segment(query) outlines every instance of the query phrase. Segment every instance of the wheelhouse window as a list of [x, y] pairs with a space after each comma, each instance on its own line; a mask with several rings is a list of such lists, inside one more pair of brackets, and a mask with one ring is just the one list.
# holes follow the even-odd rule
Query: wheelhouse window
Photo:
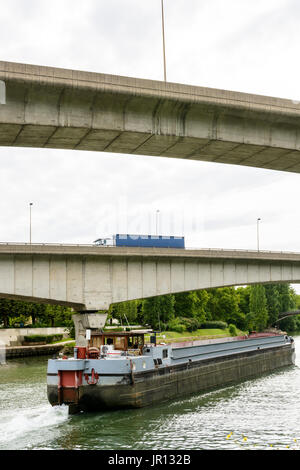
[[115, 349], [119, 350], [123, 350], [127, 349], [125, 347], [125, 338], [123, 337], [116, 337], [115, 340]]
[[90, 346], [99, 348], [104, 345], [113, 345], [116, 350], [126, 351], [129, 350], [134, 352], [135, 351], [137, 355], [141, 354], [144, 344], [144, 333], [140, 333], [134, 332], [135, 333], [119, 332], [120, 333], [114, 332], [110, 333], [99, 333], [93, 334], [91, 339]]

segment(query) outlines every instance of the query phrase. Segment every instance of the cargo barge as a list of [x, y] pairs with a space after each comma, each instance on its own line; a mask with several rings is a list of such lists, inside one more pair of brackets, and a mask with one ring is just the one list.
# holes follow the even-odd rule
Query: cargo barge
[[143, 407], [219, 387], [227, 386], [295, 363], [295, 351], [293, 338], [285, 334], [273, 333], [264, 333], [241, 337], [224, 338], [216, 340], [198, 341], [171, 344], [157, 343], [155, 335], [151, 336], [149, 344], [145, 343], [145, 331], [110, 332], [101, 330], [106, 318], [101, 320], [102, 315], [96, 314], [74, 315], [76, 331], [76, 345], [73, 358], [62, 358], [48, 360], [47, 382], [48, 400], [53, 406], [67, 404], [71, 414], [81, 411], [99, 411], [113, 409]]

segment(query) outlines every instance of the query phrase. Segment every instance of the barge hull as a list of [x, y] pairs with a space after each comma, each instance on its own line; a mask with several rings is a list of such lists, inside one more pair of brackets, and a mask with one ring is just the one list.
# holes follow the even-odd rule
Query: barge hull
[[[293, 365], [295, 361], [294, 344], [283, 346], [252, 351], [231, 356], [191, 362], [168, 367], [160, 368], [150, 372], [140, 372], [122, 379], [117, 385], [101, 385], [101, 376], [98, 384], [92, 385], [81, 385], [78, 390], [76, 402], [70, 400], [71, 408], [77, 411], [100, 411], [109, 409], [132, 408], [139, 408], [201, 392], [216, 388], [227, 386], [268, 373], [272, 372], [281, 368]], [[60, 404], [57, 385], [48, 385], [48, 400], [54, 406]]]

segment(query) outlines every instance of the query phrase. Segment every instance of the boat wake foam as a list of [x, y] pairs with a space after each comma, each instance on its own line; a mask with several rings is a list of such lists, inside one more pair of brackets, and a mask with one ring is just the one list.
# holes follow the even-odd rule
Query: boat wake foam
[[18, 409], [16, 413], [11, 411], [3, 416], [1, 416], [2, 426], [1, 426], [4, 431], [0, 435], [0, 448], [11, 441], [16, 441], [16, 439], [24, 439], [33, 442], [36, 439], [32, 439], [32, 433], [35, 433], [44, 428], [51, 429], [64, 422], [68, 419], [68, 406], [65, 405], [54, 407], [44, 405], [33, 409]]

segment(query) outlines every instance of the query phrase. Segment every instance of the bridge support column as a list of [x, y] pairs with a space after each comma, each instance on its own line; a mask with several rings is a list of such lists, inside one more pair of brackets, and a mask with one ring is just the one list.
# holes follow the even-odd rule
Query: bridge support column
[[91, 330], [95, 332], [101, 330], [105, 325], [108, 313], [96, 313], [93, 311], [86, 311], [83, 313], [79, 313], [72, 316], [75, 326], [75, 333], [76, 345], [79, 347], [87, 347], [88, 343], [87, 334], [86, 335], [87, 330]]

